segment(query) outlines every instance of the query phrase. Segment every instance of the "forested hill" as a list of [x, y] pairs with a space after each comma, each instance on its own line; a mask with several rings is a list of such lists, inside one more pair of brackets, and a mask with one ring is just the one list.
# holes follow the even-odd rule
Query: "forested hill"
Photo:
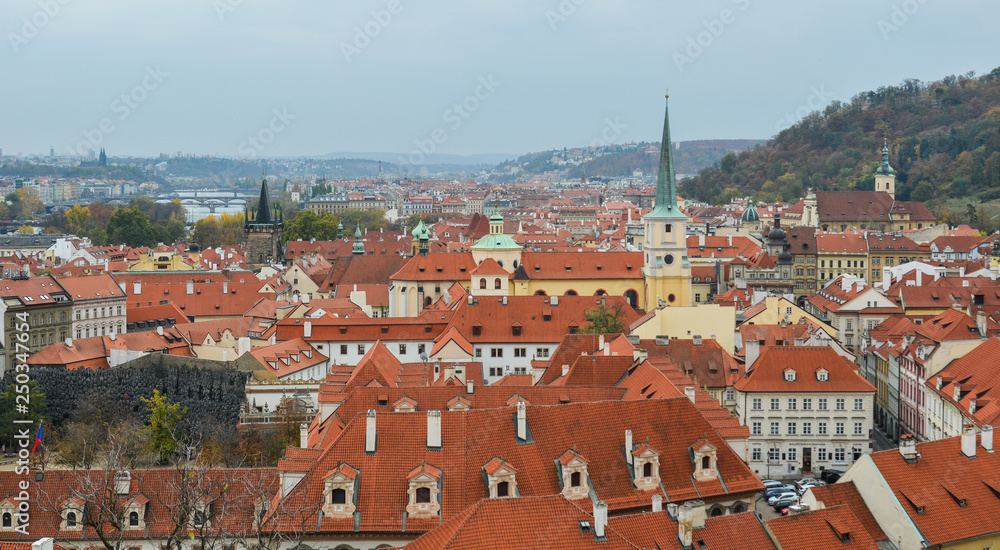
[[1000, 198], [1000, 67], [985, 75], [949, 76], [934, 82], [907, 80], [900, 84], [858, 94], [847, 104], [835, 100], [821, 112], [814, 112], [758, 148], [724, 157], [719, 164], [702, 170], [699, 175], [682, 182], [681, 195], [716, 204], [738, 195], [751, 195], [759, 200], [796, 202], [810, 186], [816, 190], [873, 190], [875, 172], [880, 162], [884, 136], [888, 140], [891, 164], [897, 172], [897, 198], [929, 202], [939, 207], [947, 197], [967, 198], [971, 201], [986, 201]]

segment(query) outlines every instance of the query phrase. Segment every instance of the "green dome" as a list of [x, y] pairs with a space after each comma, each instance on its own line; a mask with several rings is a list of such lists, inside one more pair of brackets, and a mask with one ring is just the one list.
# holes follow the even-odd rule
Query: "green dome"
[[472, 248], [478, 250], [506, 250], [521, 249], [522, 247], [508, 235], [504, 234], [487, 234], [480, 238]]
[[422, 217], [417, 226], [412, 230], [411, 234], [414, 240], [429, 240], [430, 236], [430, 231], [424, 223]]
[[747, 208], [742, 215], [741, 219], [743, 223], [756, 223], [760, 221], [759, 215], [753, 204], [753, 201], [750, 201]]

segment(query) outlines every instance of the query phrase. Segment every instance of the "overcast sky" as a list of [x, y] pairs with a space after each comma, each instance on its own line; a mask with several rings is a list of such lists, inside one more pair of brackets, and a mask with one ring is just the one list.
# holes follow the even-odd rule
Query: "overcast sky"
[[0, 146], [5, 154], [86, 151], [94, 142], [114, 156], [185, 152], [231, 156], [317, 155], [337, 151], [411, 152], [421, 147], [443, 154], [518, 153], [597, 143], [659, 140], [665, 88], [669, 87], [673, 139], [768, 138], [807, 110], [907, 78], [929, 80], [975, 70], [979, 75], [1000, 65], [1000, 3], [995, 1], [731, 0], [679, 2], [671, 0], [308, 0], [3, 0], [0, 4], [0, 102]]

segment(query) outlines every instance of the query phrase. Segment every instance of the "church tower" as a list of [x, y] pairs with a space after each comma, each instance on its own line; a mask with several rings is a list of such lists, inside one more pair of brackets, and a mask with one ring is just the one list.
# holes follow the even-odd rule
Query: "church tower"
[[894, 169], [889, 165], [889, 149], [887, 144], [887, 140], [884, 139], [884, 144], [882, 150], [882, 160], [881, 164], [877, 170], [875, 178], [875, 191], [881, 191], [887, 193], [895, 199], [895, 189], [896, 177]]
[[280, 263], [284, 261], [282, 244], [283, 228], [283, 214], [277, 209], [273, 209], [271, 205], [265, 176], [262, 182], [258, 205], [255, 210], [246, 210], [244, 231], [247, 241], [247, 260], [248, 268], [255, 269], [271, 263]]
[[669, 105], [665, 109], [663, 132], [661, 143], [660, 161], [655, 204], [652, 210], [644, 217], [645, 233], [643, 246], [644, 258], [644, 273], [646, 282], [645, 309], [650, 311], [659, 305], [692, 306], [691, 271], [686, 254], [686, 224], [689, 218], [677, 207], [675, 169], [673, 163], [669, 124]]

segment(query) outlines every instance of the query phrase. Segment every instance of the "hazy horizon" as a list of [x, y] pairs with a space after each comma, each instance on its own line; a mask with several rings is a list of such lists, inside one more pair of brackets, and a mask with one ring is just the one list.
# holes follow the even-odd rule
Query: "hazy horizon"
[[0, 120], [0, 146], [5, 154], [85, 153], [104, 146], [111, 156], [153, 156], [178, 153], [230, 157], [320, 157], [336, 152], [382, 152], [406, 156], [415, 164], [428, 155], [509, 155], [566, 147], [660, 140], [664, 89], [670, 88], [672, 138], [677, 141], [716, 139], [766, 139], [815, 108], [909, 78], [927, 81], [971, 71], [981, 74], [999, 66], [1000, 39], [990, 27], [1000, 14], [1000, 5], [979, 0], [944, 3], [908, 0], [878, 5], [858, 0], [832, 3], [763, 2], [731, 0], [695, 4], [646, 0], [516, 0], [500, 4], [476, 1], [423, 4], [394, 0], [345, 5], [268, 4], [253, 0], [102, 1], [98, 4], [74, 0], [9, 0], [0, 6], [5, 40], [0, 59], [5, 105]]

